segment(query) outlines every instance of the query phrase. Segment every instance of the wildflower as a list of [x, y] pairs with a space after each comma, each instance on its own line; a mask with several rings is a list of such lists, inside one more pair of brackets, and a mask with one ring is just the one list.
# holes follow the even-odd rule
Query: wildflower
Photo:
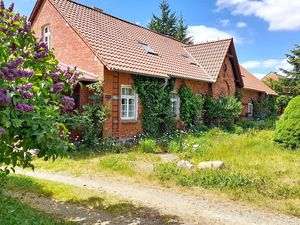
[[5, 132], [4, 128], [0, 127], [0, 136]]

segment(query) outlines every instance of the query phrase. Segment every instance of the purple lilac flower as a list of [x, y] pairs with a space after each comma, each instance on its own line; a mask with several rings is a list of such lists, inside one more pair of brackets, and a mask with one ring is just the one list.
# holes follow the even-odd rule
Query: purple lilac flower
[[65, 112], [70, 111], [74, 109], [75, 105], [74, 99], [67, 96], [65, 96], [61, 99], [61, 103], [65, 106], [63, 106], [62, 111]]
[[41, 38], [38, 43], [35, 47], [35, 50], [37, 53], [43, 51], [48, 51], [48, 46], [47, 45], [43, 40], [43, 38]]
[[15, 108], [18, 110], [26, 112], [33, 112], [35, 110], [34, 106], [29, 105], [24, 103], [18, 103]]
[[17, 87], [17, 91], [27, 91], [32, 90], [32, 83], [27, 83], [29, 84], [22, 85]]
[[58, 79], [60, 75], [58, 73], [52, 72], [53, 73], [49, 73], [48, 76], [52, 78], [53, 80], [57, 80]]
[[46, 51], [42, 51], [40, 52], [39, 52], [35, 54], [35, 58], [38, 59], [43, 58], [47, 56], [47, 52]]
[[33, 71], [25, 70], [10, 69], [7, 67], [2, 67], [4, 68], [0, 68], [0, 72], [3, 74], [3, 78], [7, 80], [14, 80], [18, 78], [25, 77], [29, 77], [33, 75]]
[[18, 13], [16, 13], [12, 19], [14, 23], [15, 22], [18, 21], [20, 17], [20, 14]]
[[33, 93], [27, 92], [23, 93], [22, 92], [22, 96], [26, 99], [29, 99], [33, 97]]
[[14, 7], [14, 3], [11, 3], [9, 7], [8, 6], [8, 11], [11, 12], [13, 11]]
[[4, 10], [5, 8], [4, 1], [2, 0], [0, 0], [0, 10]]
[[70, 79], [70, 81], [72, 85], [76, 85], [79, 77], [80, 73], [74, 72]]
[[11, 103], [11, 99], [6, 96], [6, 94], [2, 93], [1, 91], [0, 94], [0, 102], [4, 103], [5, 104], [10, 104]]
[[23, 64], [24, 59], [21, 57], [17, 59], [12, 61], [13, 62], [7, 63], [7, 65], [6, 66], [10, 69], [17, 68], [22, 62]]
[[0, 137], [5, 131], [1, 126], [0, 129]]
[[60, 82], [53, 85], [53, 92], [56, 93], [60, 91], [64, 88], [64, 83]]

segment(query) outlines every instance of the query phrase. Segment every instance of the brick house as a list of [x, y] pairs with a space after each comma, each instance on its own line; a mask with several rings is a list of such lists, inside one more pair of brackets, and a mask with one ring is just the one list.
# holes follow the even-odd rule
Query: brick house
[[[167, 83], [170, 77], [176, 78], [172, 106], [175, 113], [179, 112], [179, 99], [176, 93], [183, 83], [188, 85], [195, 94], [210, 95], [216, 98], [225, 95], [233, 95], [244, 87], [243, 80], [235, 50], [233, 39], [228, 39], [193, 45], [186, 45], [174, 39], [149, 30], [145, 28], [110, 15], [99, 9], [85, 6], [70, 0], [38, 0], [30, 17], [33, 28], [37, 37], [43, 39], [54, 52], [61, 66], [68, 67], [75, 67], [83, 73], [81, 79], [84, 85], [99, 80], [103, 81], [104, 96], [103, 103], [112, 105], [112, 116], [106, 122], [104, 126], [103, 135], [121, 138], [129, 137], [142, 132], [141, 121], [142, 106], [132, 86], [133, 82], [132, 75], [137, 75], [161, 78]], [[80, 108], [89, 102], [89, 92], [84, 86], [75, 89], [77, 106]], [[249, 86], [245, 93], [250, 96], [254, 91], [260, 94], [261, 90], [253, 89]]]
[[272, 80], [278, 81], [279, 79], [284, 78], [284, 76], [279, 74], [276, 72], [270, 72], [262, 78], [263, 81]]
[[253, 113], [253, 105], [252, 100], [256, 100], [265, 95], [273, 96], [277, 96], [277, 93], [269, 87], [262, 81], [257, 78], [243, 67], [241, 66], [240, 65], [240, 70], [241, 72], [244, 85], [242, 92], [243, 98], [242, 96], [243, 112], [243, 116], [246, 118], [252, 117]]

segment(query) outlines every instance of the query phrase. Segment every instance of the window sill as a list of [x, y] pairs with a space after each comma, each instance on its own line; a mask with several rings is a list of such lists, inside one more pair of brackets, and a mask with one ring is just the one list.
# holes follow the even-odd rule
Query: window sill
[[131, 124], [138, 123], [138, 120], [134, 119], [130, 120], [121, 120], [121, 123], [124, 124]]

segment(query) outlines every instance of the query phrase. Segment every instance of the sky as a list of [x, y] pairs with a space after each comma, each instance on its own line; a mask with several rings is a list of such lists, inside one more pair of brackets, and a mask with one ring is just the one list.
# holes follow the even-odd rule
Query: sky
[[[188, 34], [194, 37], [194, 42], [198, 43], [225, 38], [233, 37], [238, 57], [239, 63], [259, 78], [261, 78], [270, 71], [275, 71], [280, 72], [279, 68], [289, 69], [290, 65], [286, 61], [286, 55], [293, 48], [295, 44], [300, 44], [300, 0], [198, 0], [168, 0], [171, 10], [176, 12], [178, 15], [182, 14], [188, 27]], [[78, 2], [89, 6], [101, 8], [105, 12], [128, 21], [136, 23], [142, 26], [147, 26], [153, 14], [160, 15], [159, 4], [162, 0], [75, 0]], [[5, 4], [15, 3], [15, 10], [29, 17], [36, 0], [4, 0]]]

